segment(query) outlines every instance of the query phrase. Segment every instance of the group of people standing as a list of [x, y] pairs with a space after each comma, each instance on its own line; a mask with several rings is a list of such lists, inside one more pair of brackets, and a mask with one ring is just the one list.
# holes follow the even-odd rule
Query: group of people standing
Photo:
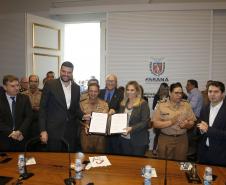
[[[198, 89], [198, 84], [196, 80], [188, 80], [186, 87], [189, 96], [184, 95], [183, 89], [181, 83], [174, 83], [170, 85], [168, 94], [166, 91], [167, 85], [163, 83], [159, 90], [163, 93], [157, 93], [156, 98], [160, 99], [158, 103], [154, 104], [154, 112], [152, 118], [153, 127], [157, 130], [156, 134], [158, 142], [157, 145], [153, 145], [155, 150], [157, 147], [157, 157], [178, 160], [192, 160], [204, 163], [226, 166], [226, 146], [224, 143], [226, 140], [226, 124], [225, 117], [226, 113], [225, 92], [225, 87], [223, 83], [218, 81], [208, 81], [207, 86], [205, 91], [201, 92]], [[170, 96], [167, 99], [166, 96]]]
[[[98, 83], [94, 82], [90, 82], [88, 86], [88, 90], [86, 98], [80, 99], [80, 88], [73, 80], [72, 76], [74, 65], [70, 62], [65, 62], [61, 64], [60, 73], [60, 78], [46, 81], [42, 91], [31, 91], [35, 83], [37, 88], [37, 77], [30, 75], [29, 80], [30, 87], [29, 92], [33, 94], [36, 93], [38, 96], [34, 99], [30, 96], [28, 92], [19, 93], [19, 80], [12, 75], [5, 76], [3, 82], [5, 92], [1, 92], [0, 107], [0, 133], [1, 141], [0, 146], [3, 151], [16, 151], [23, 150], [24, 144], [28, 135], [33, 135], [31, 128], [35, 128], [34, 133], [40, 135], [40, 139], [45, 147], [45, 151], [66, 151], [62, 138], [66, 140], [69, 144], [71, 151], [76, 151], [83, 150], [86, 152], [105, 152], [115, 154], [144, 155], [146, 147], [148, 143], [148, 132], [147, 130], [150, 118], [150, 112], [147, 102], [142, 99], [140, 87], [136, 81], [131, 81], [127, 84], [125, 94], [121, 91], [117, 89], [117, 77], [113, 74], [106, 76], [106, 88], [101, 90]], [[88, 132], [89, 123], [92, 112], [105, 112], [111, 115], [116, 113], [125, 112], [129, 114], [128, 125], [122, 134], [108, 136], [90, 135]], [[14, 115], [14, 103], [10, 98], [15, 98], [16, 109]], [[24, 107], [19, 100], [21, 95], [24, 99]], [[14, 124], [14, 118], [16, 121], [16, 127]], [[35, 105], [38, 100], [39, 105]], [[36, 110], [39, 114], [34, 114]], [[14, 147], [15, 144], [18, 148]]]
[[89, 114], [93, 112], [100, 112], [107, 113], [110, 115], [117, 113], [127, 113], [128, 117], [128, 121], [127, 126], [122, 134], [117, 134], [108, 136], [104, 135], [90, 135], [88, 132], [89, 125], [89, 121], [84, 121], [81, 133], [81, 142], [83, 151], [88, 152], [98, 152], [115, 154], [132, 155], [138, 155], [142, 156], [144, 155], [149, 141], [148, 136], [148, 127], [150, 119], [150, 112], [148, 104], [142, 97], [141, 92], [140, 86], [136, 81], [132, 81], [128, 82], [125, 89], [125, 93], [118, 89], [117, 88], [117, 76], [111, 74], [106, 77], [106, 88], [100, 90], [99, 86], [97, 81], [89, 80], [88, 85], [87, 98], [81, 100], [80, 104], [83, 112]]
[[[186, 160], [189, 152], [194, 153], [198, 150], [198, 160], [201, 162], [206, 162], [215, 164], [226, 165], [226, 145], [223, 144], [226, 139], [226, 112], [224, 98], [224, 94], [225, 88], [223, 83], [216, 81], [209, 81], [205, 95], [209, 101], [203, 107], [203, 102], [201, 94], [198, 90], [198, 83], [194, 80], [188, 80], [186, 88], [188, 92], [188, 97], [183, 91], [181, 83], [174, 83], [169, 86], [164, 83], [161, 85], [154, 99], [153, 106], [154, 112], [151, 117], [148, 102], [144, 99], [141, 86], [135, 81], [130, 81], [126, 84], [124, 92], [117, 88], [117, 77], [111, 74], [106, 77], [106, 84], [104, 89], [100, 89], [99, 82], [95, 79], [91, 79], [88, 83], [88, 90], [80, 95], [80, 88], [73, 80], [73, 71], [74, 67], [71, 62], [66, 61], [61, 65], [59, 78], [51, 80], [46, 79], [44, 87], [41, 92], [38, 88], [39, 78], [35, 75], [29, 76], [29, 90], [19, 93], [19, 81], [14, 75], [6, 75], [3, 80], [4, 91], [0, 92], [0, 149], [4, 151], [16, 151], [25, 150], [23, 148], [27, 138], [40, 135], [40, 140], [46, 151], [53, 151], [57, 152], [66, 150], [65, 143], [61, 140], [66, 140], [68, 143], [72, 152], [81, 151], [88, 152], [118, 154], [127, 155], [144, 156], [149, 142], [149, 137], [148, 128], [152, 125], [156, 131], [156, 135], [154, 146], [158, 157], [179, 160]], [[110, 116], [116, 113], [127, 113], [128, 117], [128, 121], [127, 126], [121, 134], [108, 135], [89, 134], [88, 130], [92, 112], [99, 112], [108, 113]], [[199, 140], [193, 140], [194, 133], [199, 135]]]

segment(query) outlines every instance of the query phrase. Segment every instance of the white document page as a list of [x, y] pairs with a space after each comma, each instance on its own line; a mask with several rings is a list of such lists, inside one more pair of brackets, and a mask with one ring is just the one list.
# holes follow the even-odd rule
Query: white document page
[[111, 123], [110, 134], [117, 133], [121, 133], [126, 131], [122, 130], [127, 127], [127, 113], [120, 113], [112, 115], [111, 119]]
[[28, 165], [32, 165], [36, 164], [36, 161], [34, 157], [29, 157], [31, 158], [26, 158], [26, 163], [27, 167]]
[[89, 157], [90, 163], [91, 163], [91, 167], [101, 167], [110, 166], [111, 164], [107, 157], [108, 156], [96, 156], [92, 157]]
[[106, 131], [106, 128], [107, 124], [108, 114], [106, 113], [98, 113], [94, 112], [93, 111], [91, 120], [90, 125], [89, 132], [92, 133], [104, 133], [105, 135]]

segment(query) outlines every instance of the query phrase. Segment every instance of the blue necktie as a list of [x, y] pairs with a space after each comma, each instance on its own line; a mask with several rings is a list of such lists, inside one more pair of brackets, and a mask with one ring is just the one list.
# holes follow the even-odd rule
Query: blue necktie
[[10, 97], [12, 100], [12, 111], [13, 125], [13, 131], [15, 128], [15, 112], [16, 104], [15, 97]]
[[109, 103], [110, 103], [111, 99], [111, 94], [112, 93], [108, 92], [106, 101]]

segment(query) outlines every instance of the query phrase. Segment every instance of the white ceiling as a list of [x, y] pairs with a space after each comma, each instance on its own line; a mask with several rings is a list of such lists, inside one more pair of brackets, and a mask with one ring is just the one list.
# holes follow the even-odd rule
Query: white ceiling
[[84, 6], [88, 6], [109, 5], [128, 4], [141, 4], [158, 3], [179, 3], [198, 2], [215, 2], [213, 3], [220, 2], [226, 2], [226, 0], [52, 0], [52, 7], [69, 7]]
[[145, 4], [153, 4], [155, 5], [167, 3], [201, 3], [210, 2], [214, 3], [221, 2], [226, 2], [226, 0], [1, 0], [0, 13], [1, 14], [10, 13], [27, 12], [42, 16], [48, 16], [51, 8], [64, 8], [71, 7], [80, 8], [96, 6], [107, 5], [105, 6], [114, 5], [118, 6], [125, 5], [129, 5], [138, 4], [145, 6]]

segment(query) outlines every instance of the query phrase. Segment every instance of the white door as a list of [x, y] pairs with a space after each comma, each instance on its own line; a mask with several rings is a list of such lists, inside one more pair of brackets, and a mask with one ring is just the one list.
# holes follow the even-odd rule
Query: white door
[[55, 77], [59, 77], [59, 68], [63, 59], [64, 47], [63, 39], [64, 41], [64, 24], [60, 22], [54, 21], [53, 20], [37, 16], [30, 14], [26, 14], [26, 31], [27, 29], [26, 37], [27, 41], [26, 42], [26, 75], [34, 74], [38, 75], [40, 80], [40, 88], [42, 88], [43, 84], [42, 82], [46, 75], [47, 71], [52, 71], [55, 73]]

